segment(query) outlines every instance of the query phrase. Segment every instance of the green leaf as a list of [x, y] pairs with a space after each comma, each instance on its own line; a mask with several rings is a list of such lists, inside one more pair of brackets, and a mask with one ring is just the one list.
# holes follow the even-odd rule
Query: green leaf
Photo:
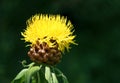
[[34, 66], [35, 63], [33, 62], [27, 66], [29, 66], [29, 68], [33, 66]]
[[29, 83], [30, 83], [31, 78], [35, 73], [39, 72], [40, 68], [41, 70], [42, 64], [39, 68], [39, 66], [34, 66], [30, 67], [26, 73], [25, 77], [26, 79], [25, 78], [26, 81], [24, 82]]
[[24, 76], [28, 69], [23, 69], [15, 78], [15, 80], [17, 80]]
[[19, 79], [19, 83], [20, 83], [21, 80], [22, 81], [25, 75], [28, 70], [29, 69], [23, 69], [23, 71], [22, 69], [20, 73], [18, 73], [18, 74], [13, 80], [11, 83], [17, 83], [17, 82]]
[[52, 73], [53, 83], [59, 83], [55, 74], [56, 73]]
[[46, 66], [45, 69], [45, 78], [48, 82], [49, 83], [53, 83], [51, 74], [50, 67]]
[[58, 76], [62, 77], [63, 83], [69, 83], [66, 76], [58, 69], [56, 68], [54, 68], [56, 72], [58, 72], [59, 75]]
[[41, 82], [37, 82], [37, 81], [36, 77], [32, 77], [31, 79], [31, 83], [39, 83]]
[[23, 67], [30, 67], [34, 66], [35, 63], [33, 62], [27, 65], [25, 64], [27, 63], [26, 60], [24, 60], [20, 63], [22, 63]]
[[63, 83], [69, 83], [65, 75], [62, 74]]

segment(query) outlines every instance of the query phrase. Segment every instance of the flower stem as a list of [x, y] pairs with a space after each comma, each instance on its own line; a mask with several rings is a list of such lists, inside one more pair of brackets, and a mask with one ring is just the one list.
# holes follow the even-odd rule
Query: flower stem
[[42, 83], [40, 81], [40, 76], [38, 71], [37, 73], [38, 83]]

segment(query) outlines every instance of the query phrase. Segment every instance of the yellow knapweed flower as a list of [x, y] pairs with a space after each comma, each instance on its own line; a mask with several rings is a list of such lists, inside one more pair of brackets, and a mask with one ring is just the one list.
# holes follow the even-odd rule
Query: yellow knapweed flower
[[36, 42], [39, 38], [39, 42], [46, 42], [50, 47], [54, 47], [54, 43], [50, 41], [51, 39], [56, 41], [58, 45], [58, 49], [62, 51], [62, 53], [65, 49], [66, 47], [67, 51], [70, 47], [71, 42], [73, 44], [77, 44], [74, 41], [75, 35], [73, 35], [73, 26], [70, 21], [67, 21], [67, 18], [64, 17], [59, 15], [52, 15], [36, 14], [36, 15], [32, 17], [29, 19], [28, 19], [27, 23], [27, 27], [25, 31], [23, 32], [22, 33], [23, 38], [24, 36], [23, 40], [27, 41], [25, 42], [29, 42], [31, 43], [30, 45], [36, 44]]

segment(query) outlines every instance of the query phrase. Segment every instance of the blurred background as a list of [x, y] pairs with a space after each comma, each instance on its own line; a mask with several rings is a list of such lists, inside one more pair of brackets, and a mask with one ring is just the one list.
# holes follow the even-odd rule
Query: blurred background
[[36, 13], [51, 14], [59, 14], [65, 16], [67, 16], [69, 20], [73, 23], [75, 29], [76, 41], [76, 42], [80, 45], [76, 46], [73, 45], [71, 50], [69, 51], [71, 52], [66, 52], [64, 55], [61, 63], [56, 66], [67, 76], [67, 77], [70, 83], [120, 83], [120, 1], [118, 0], [1, 0], [0, 3], [0, 83], [10, 83], [10, 82], [23, 67], [22, 68], [21, 61], [23, 60], [27, 60], [28, 64], [30, 62], [29, 58], [27, 54], [29, 47], [25, 47], [26, 43], [23, 43], [25, 42], [19, 39], [22, 38], [21, 33], [26, 27], [26, 20]]

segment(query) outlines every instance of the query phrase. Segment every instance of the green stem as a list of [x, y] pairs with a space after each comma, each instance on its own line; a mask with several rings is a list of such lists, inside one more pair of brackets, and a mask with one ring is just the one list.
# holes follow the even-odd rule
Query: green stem
[[40, 75], [39, 70], [37, 73], [38, 83], [42, 83], [40, 81]]

